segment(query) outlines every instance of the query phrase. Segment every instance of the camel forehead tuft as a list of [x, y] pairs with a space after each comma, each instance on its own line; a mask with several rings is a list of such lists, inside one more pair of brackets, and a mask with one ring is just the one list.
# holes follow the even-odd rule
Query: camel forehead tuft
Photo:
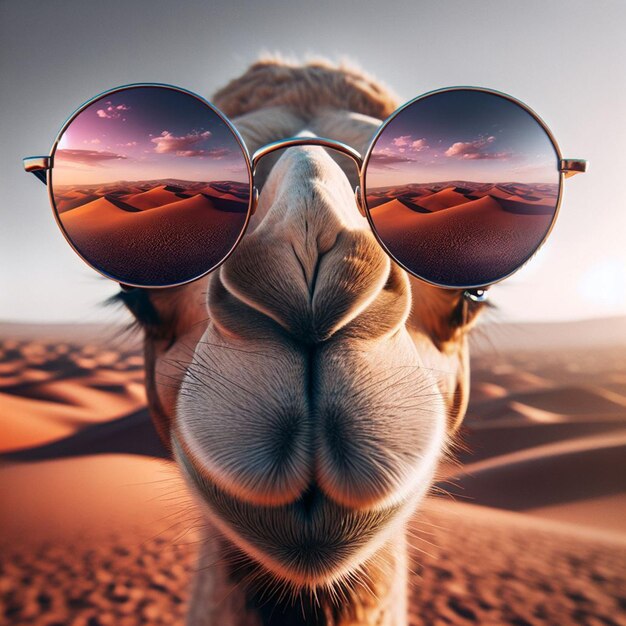
[[309, 119], [323, 109], [335, 109], [348, 110], [383, 119], [392, 114], [399, 104], [397, 96], [387, 87], [360, 69], [345, 63], [337, 65], [325, 60], [317, 60], [304, 65], [297, 64], [278, 58], [260, 60], [251, 66], [243, 75], [231, 81], [223, 88], [214, 94], [213, 101], [226, 115], [237, 116], [268, 107], [283, 106]]

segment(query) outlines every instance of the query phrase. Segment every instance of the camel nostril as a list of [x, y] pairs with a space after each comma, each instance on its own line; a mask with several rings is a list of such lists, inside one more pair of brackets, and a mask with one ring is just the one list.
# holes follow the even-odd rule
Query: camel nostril
[[[243, 242], [237, 252], [222, 268], [218, 276], [227, 292], [249, 307], [271, 318], [286, 330], [297, 340], [307, 345], [323, 343], [372, 306], [388, 281], [391, 263], [369, 232], [340, 230], [329, 245], [310, 244], [312, 236], [298, 238], [287, 230], [276, 229], [273, 233], [272, 255], [267, 254], [267, 243], [256, 230], [248, 240]], [[210, 302], [212, 319], [222, 320], [215, 302]], [[379, 315], [383, 320], [389, 317], [389, 312], [381, 311]], [[226, 307], [232, 310], [232, 303]]]

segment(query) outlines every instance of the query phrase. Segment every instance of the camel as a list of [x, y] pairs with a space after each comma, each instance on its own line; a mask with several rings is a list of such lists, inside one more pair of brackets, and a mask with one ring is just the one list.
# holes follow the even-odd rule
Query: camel
[[[318, 146], [302, 145], [268, 156], [259, 166], [260, 198], [246, 235], [228, 260], [209, 276], [178, 288], [122, 290], [120, 297], [143, 328], [148, 402], [157, 431], [180, 469], [206, 522], [187, 619], [188, 626], [292, 625], [407, 624], [407, 523], [431, 488], [441, 459], [448, 452], [469, 400], [468, 334], [485, 303], [468, 300], [461, 291], [439, 288], [413, 278], [389, 259], [375, 240], [355, 201], [356, 170], [350, 160]], [[391, 91], [359, 70], [320, 62], [298, 65], [271, 59], [258, 62], [214, 95], [213, 102], [234, 122], [251, 152], [270, 142], [295, 135], [330, 137], [363, 151], [381, 122], [399, 105]]]

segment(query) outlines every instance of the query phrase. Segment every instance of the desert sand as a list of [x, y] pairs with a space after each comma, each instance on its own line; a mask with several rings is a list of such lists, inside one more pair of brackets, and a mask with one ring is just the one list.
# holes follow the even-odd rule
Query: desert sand
[[[524, 342], [524, 350], [485, 343], [475, 351], [472, 364], [472, 401], [455, 452], [456, 462], [444, 465], [432, 497], [411, 523], [411, 624], [555, 624], [626, 625], [626, 476], [623, 470], [626, 459], [626, 335], [614, 334], [612, 342], [590, 349], [576, 325], [561, 324], [557, 331], [571, 339], [568, 349], [550, 350]], [[34, 624], [180, 624], [185, 610], [198, 532], [202, 524], [176, 470], [166, 459], [148, 419], [142, 385], [142, 364], [139, 341], [113, 327], [33, 327], [2, 324], [0, 354], [0, 442], [3, 455], [0, 467], [0, 621], [11, 625]], [[555, 336], [551, 325], [537, 325], [526, 337]], [[626, 328], [623, 320], [615, 320], [612, 329]]]
[[61, 222], [75, 247], [97, 268], [103, 270], [124, 282], [150, 284], [158, 277], [160, 282], [175, 283], [203, 273], [223, 259], [232, 247], [244, 226], [248, 209], [248, 190], [246, 185], [226, 181], [213, 183], [180, 181], [177, 186], [166, 181], [132, 182], [121, 181], [105, 186], [55, 189], [54, 194]]
[[[180, 486], [160, 462], [105, 455], [97, 461], [47, 461], [34, 471], [21, 473], [27, 483], [37, 475], [46, 474], [46, 487], [66, 485], [66, 489], [29, 507], [19, 506], [15, 521], [32, 520], [35, 512], [47, 515], [63, 506], [77, 512], [70, 525], [52, 516], [50, 530], [42, 530], [43, 523], [10, 530], [4, 537], [0, 581], [1, 610], [8, 624], [137, 625], [182, 623], [195, 563], [198, 522], [177, 499]], [[423, 626], [437, 624], [532, 624], [626, 624], [623, 601], [626, 541], [523, 515], [432, 498], [411, 524], [410, 624]], [[83, 500], [79, 492], [90, 489], [102, 496]], [[75, 471], [79, 463], [86, 463], [86, 476]], [[104, 531], [102, 517], [116, 530]]]
[[393, 255], [404, 264], [433, 281], [445, 284], [466, 284], [465, 274], [471, 275], [473, 284], [488, 282], [495, 277], [504, 276], [523, 263], [542, 240], [551, 223], [556, 201], [556, 190], [550, 185], [526, 185], [518, 183], [490, 184], [461, 181], [452, 181], [428, 185], [421, 184], [375, 189], [368, 192], [368, 203], [373, 221], [379, 234]]
[[119, 181], [103, 184], [54, 186], [53, 192], [58, 212], [62, 214], [71, 209], [81, 206], [101, 197], [107, 196], [116, 198], [137, 209], [142, 210], [150, 209], [186, 198], [198, 193], [203, 193], [214, 198], [221, 198], [226, 197], [231, 200], [248, 204], [249, 190], [248, 184], [230, 181], [220, 181], [208, 182], [171, 179], [144, 181]]

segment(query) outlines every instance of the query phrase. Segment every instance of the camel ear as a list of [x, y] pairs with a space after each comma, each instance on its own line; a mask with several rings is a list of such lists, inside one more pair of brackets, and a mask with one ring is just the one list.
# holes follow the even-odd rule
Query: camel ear
[[462, 290], [449, 290], [433, 286], [417, 279], [411, 278], [413, 306], [407, 325], [413, 332], [426, 337], [436, 353], [432, 358], [432, 362], [442, 373], [440, 388], [447, 405], [448, 428], [450, 435], [460, 427], [466, 412], [469, 398], [470, 377], [468, 339], [469, 333], [477, 321], [485, 303], [471, 301], [464, 297]]
[[413, 304], [412, 311], [408, 321], [409, 326], [425, 333], [437, 347], [440, 351], [445, 353], [455, 349], [456, 345], [463, 341], [474, 326], [487, 303], [471, 301], [464, 296], [463, 290], [447, 289], [434, 286], [410, 276]]
[[448, 434], [452, 435], [458, 430], [462, 423], [468, 407], [470, 386], [469, 351], [467, 345], [467, 339], [464, 338], [456, 353], [456, 357], [458, 365], [454, 389], [449, 392], [446, 397], [448, 422]]

